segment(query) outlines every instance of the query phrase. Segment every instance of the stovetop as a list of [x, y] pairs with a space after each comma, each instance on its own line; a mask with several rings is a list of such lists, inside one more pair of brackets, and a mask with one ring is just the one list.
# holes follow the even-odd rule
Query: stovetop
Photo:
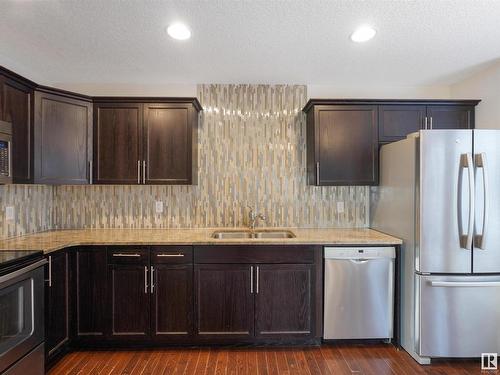
[[38, 260], [43, 257], [43, 251], [0, 251], [0, 275], [2, 275], [12, 271], [20, 267]]

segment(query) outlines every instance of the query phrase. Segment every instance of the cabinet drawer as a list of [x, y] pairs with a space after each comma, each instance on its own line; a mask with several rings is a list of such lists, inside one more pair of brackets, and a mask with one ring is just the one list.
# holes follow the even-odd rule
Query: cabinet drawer
[[252, 263], [256, 264], [263, 263], [285, 263], [290, 264], [305, 263], [314, 263], [314, 256], [315, 246], [285, 245], [272, 245], [274, 246], [264, 245], [249, 246], [243, 245], [239, 246], [227, 245], [209, 245], [205, 246], [195, 246], [194, 263]]
[[192, 263], [193, 259], [193, 252], [191, 246], [156, 246], [152, 247], [151, 256], [151, 262], [154, 264], [175, 264]]
[[109, 247], [108, 250], [108, 264], [149, 264], [149, 252], [148, 248], [140, 247]]

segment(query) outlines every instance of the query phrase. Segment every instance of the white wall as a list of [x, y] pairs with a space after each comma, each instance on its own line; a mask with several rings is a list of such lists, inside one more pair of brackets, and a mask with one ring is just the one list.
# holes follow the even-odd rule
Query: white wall
[[143, 96], [166, 97], [197, 97], [197, 84], [161, 84], [157, 85], [127, 84], [99, 83], [80, 84], [54, 83], [51, 86], [66, 90], [91, 96]]
[[391, 87], [375, 86], [351, 86], [345, 87], [330, 85], [307, 85], [307, 94], [308, 98], [351, 98], [374, 99], [450, 99], [450, 91], [449, 86], [422, 86], [418, 87], [406, 86], [395, 86]]
[[500, 61], [458, 83], [451, 85], [450, 90], [452, 98], [461, 99], [482, 99], [476, 109], [475, 124], [477, 128], [490, 129], [500, 129]]

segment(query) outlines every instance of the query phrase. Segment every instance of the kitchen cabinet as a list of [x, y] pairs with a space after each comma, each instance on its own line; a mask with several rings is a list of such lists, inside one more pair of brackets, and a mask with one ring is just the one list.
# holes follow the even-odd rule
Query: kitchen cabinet
[[151, 312], [152, 340], [156, 342], [163, 342], [167, 343], [185, 340], [193, 336], [193, 279], [192, 248], [188, 246], [156, 246], [151, 249]]
[[110, 295], [108, 308], [110, 308], [110, 319], [111, 323], [109, 337], [123, 341], [141, 340], [149, 337], [150, 331], [150, 322], [149, 255], [149, 251], [145, 249], [141, 249], [117, 248], [108, 250], [108, 286]]
[[321, 284], [321, 248], [306, 246], [232, 246], [195, 246], [195, 281], [196, 335], [203, 342], [211, 341], [220, 342], [273, 342], [298, 339], [302, 340], [313, 339], [321, 335], [321, 316], [317, 307], [322, 305], [321, 288], [315, 287]]
[[33, 130], [32, 111], [33, 91], [32, 87], [19, 81], [0, 75], [0, 110], [2, 120], [12, 123], [12, 168], [13, 182], [26, 184], [33, 182]]
[[474, 105], [430, 105], [427, 106], [428, 128], [433, 129], [474, 129]]
[[302, 264], [265, 264], [256, 266], [255, 315], [255, 336], [261, 338], [270, 338], [283, 336], [292, 337], [310, 336], [312, 331], [312, 312], [315, 306], [311, 305], [314, 281], [313, 275], [315, 266]]
[[35, 97], [34, 135], [35, 149], [35, 169], [34, 182], [41, 184], [90, 184], [92, 124], [92, 106], [90, 100], [85, 100], [55, 92], [35, 90]]
[[99, 103], [94, 105], [94, 182], [104, 184], [137, 184], [141, 182], [142, 155], [141, 141], [142, 137], [142, 103]]
[[63, 250], [52, 253], [48, 257], [47, 278], [45, 292], [46, 290], [46, 324], [45, 345], [47, 356], [49, 360], [64, 351], [65, 347], [68, 343], [69, 339], [69, 269], [68, 252]]
[[426, 121], [426, 105], [383, 105], [379, 106], [378, 116], [379, 126], [379, 142], [390, 142], [400, 140], [406, 138], [407, 135], [424, 128]]
[[72, 295], [76, 297], [72, 299], [74, 306], [74, 315], [73, 330], [75, 339], [80, 340], [102, 340], [106, 334], [106, 307], [108, 299], [107, 290], [107, 260], [105, 248], [95, 247], [84, 247], [72, 252], [73, 257], [71, 259], [74, 279], [72, 285]]
[[116, 98], [96, 99], [94, 109], [94, 182], [104, 184], [195, 184], [197, 180], [197, 138], [198, 112], [202, 109], [196, 99], [164, 99], [160, 102], [148, 102], [141, 98], [120, 99]]
[[254, 337], [254, 313], [253, 266], [245, 264], [204, 264], [195, 266], [197, 321], [196, 328], [198, 336], [211, 339], [229, 337], [233, 340]]
[[307, 112], [307, 161], [308, 183], [314, 185], [373, 185], [377, 183], [378, 177], [378, 143], [377, 106], [369, 105], [315, 105]]

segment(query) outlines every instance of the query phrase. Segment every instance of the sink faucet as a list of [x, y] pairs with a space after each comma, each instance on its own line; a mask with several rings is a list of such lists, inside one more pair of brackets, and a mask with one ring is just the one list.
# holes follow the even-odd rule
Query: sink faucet
[[248, 206], [249, 210], [249, 219], [248, 224], [249, 228], [253, 231], [255, 229], [257, 220], [259, 219], [264, 221], [266, 220], [266, 216], [260, 213], [256, 213], [253, 208], [254, 207]]

